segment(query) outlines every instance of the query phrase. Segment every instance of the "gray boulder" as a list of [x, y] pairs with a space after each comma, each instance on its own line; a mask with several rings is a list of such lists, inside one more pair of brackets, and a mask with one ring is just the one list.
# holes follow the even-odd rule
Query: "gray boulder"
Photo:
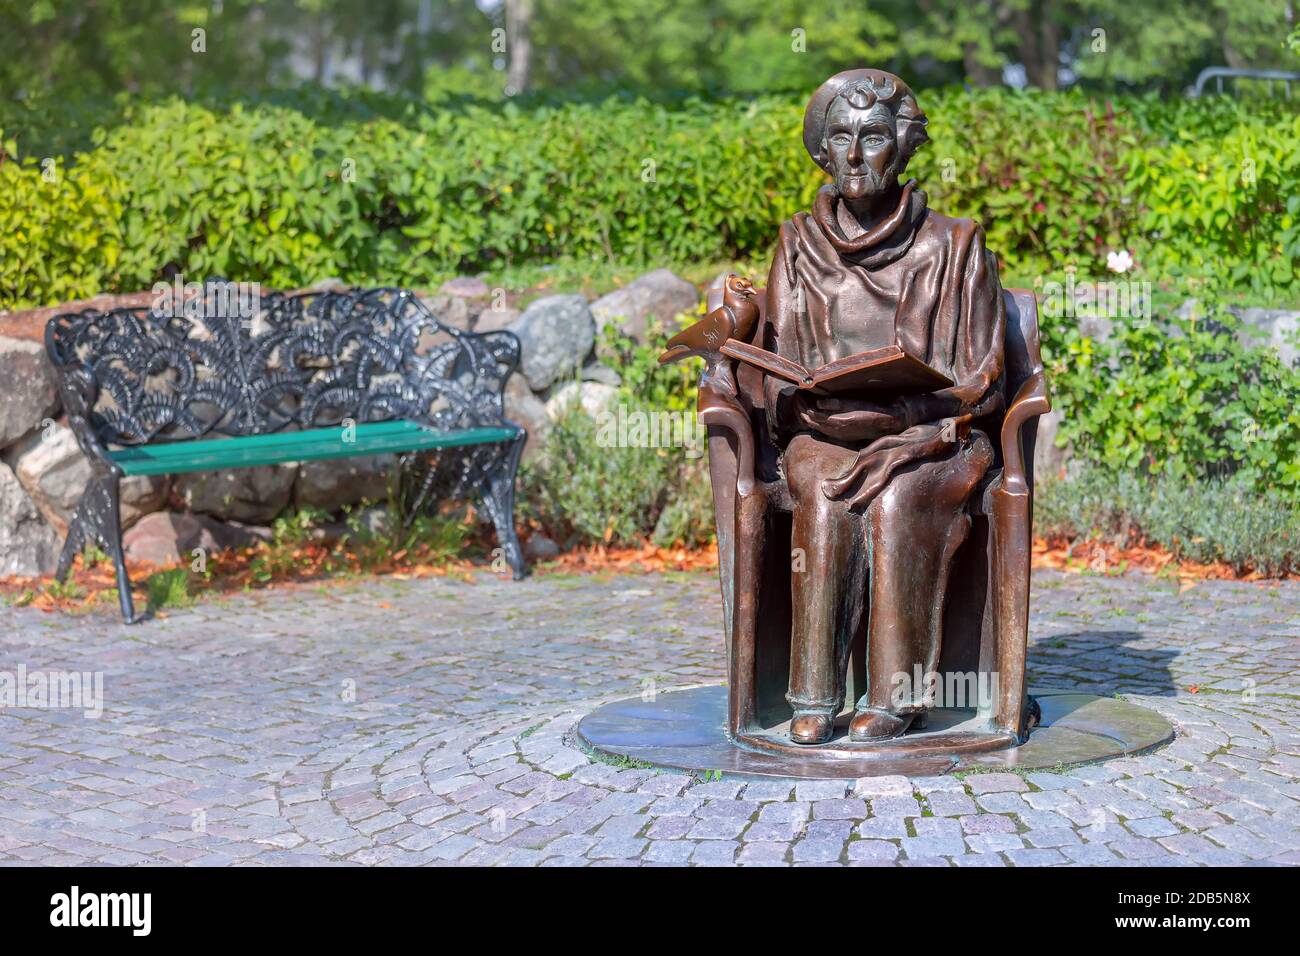
[[553, 422], [558, 420], [576, 406], [580, 407], [591, 419], [599, 419], [601, 415], [612, 410], [616, 405], [619, 393], [618, 388], [596, 382], [583, 381], [567, 383], [557, 388], [548, 400], [545, 406], [548, 418]]
[[1284, 365], [1295, 367], [1300, 349], [1300, 311], [1293, 311], [1258, 308], [1245, 308], [1236, 312], [1247, 327], [1242, 337], [1250, 345], [1274, 347], [1278, 352]]
[[421, 302], [444, 324], [460, 330], [468, 331], [473, 323], [474, 316], [467, 301], [463, 298], [445, 295], [429, 296], [419, 296]]
[[127, 561], [161, 565], [167, 565], [193, 561], [195, 548], [200, 548], [207, 555], [226, 549], [247, 547], [267, 538], [265, 530], [220, 522], [208, 516], [174, 512], [156, 512], [143, 518], [123, 536], [123, 547]]
[[507, 329], [520, 317], [521, 313], [518, 309], [506, 306], [495, 308], [489, 305], [478, 314], [474, 327], [475, 333], [480, 333]]
[[524, 547], [525, 555], [530, 561], [544, 561], [551, 560], [559, 556], [560, 548], [552, 539], [539, 532], [535, 532], [528, 540]]
[[0, 578], [12, 575], [33, 576], [49, 573], [54, 570], [61, 548], [60, 538], [45, 520], [9, 466], [0, 462]]
[[447, 281], [441, 286], [439, 291], [445, 295], [471, 299], [486, 298], [490, 293], [490, 289], [484, 281], [476, 277], [460, 276]]
[[651, 319], [662, 327], [668, 327], [677, 314], [694, 311], [700, 301], [700, 294], [693, 284], [679, 277], [667, 269], [659, 269], [641, 276], [626, 286], [601, 297], [592, 304], [591, 310], [597, 324], [598, 335], [609, 324], [614, 323], [624, 333], [641, 342], [646, 342], [648, 324]]
[[544, 440], [549, 423], [546, 404], [534, 394], [521, 374], [516, 373], [508, 380], [504, 393], [504, 414], [506, 418], [524, 427], [528, 434], [523, 454], [525, 458], [531, 457], [538, 452]]
[[381, 501], [387, 498], [389, 478], [398, 465], [395, 455], [381, 455], [333, 460], [309, 461], [301, 463], [293, 487], [293, 501], [297, 507], [313, 507], [332, 512], [365, 501]]
[[595, 340], [595, 321], [586, 300], [581, 295], [554, 295], [534, 301], [509, 328], [520, 338], [522, 349], [521, 370], [533, 391], [541, 391], [582, 366], [592, 350]]
[[[59, 535], [64, 535], [91, 476], [91, 467], [81, 451], [70, 428], [63, 424], [57, 423], [30, 433], [8, 450], [4, 457], [43, 516]], [[122, 527], [129, 527], [143, 515], [156, 511], [166, 503], [170, 480], [165, 476], [133, 476], [122, 479], [119, 490]]]
[[296, 465], [286, 464], [177, 475], [174, 480], [173, 497], [185, 510], [221, 519], [256, 524], [268, 523], [290, 503], [298, 469]]
[[42, 422], [55, 416], [60, 406], [55, 373], [43, 347], [38, 343], [0, 335], [0, 382], [5, 383], [4, 411], [0, 418], [0, 450], [9, 447], [25, 435], [39, 427]]
[[1038, 427], [1033, 464], [1035, 481], [1050, 480], [1059, 477], [1067, 468], [1071, 460], [1069, 446], [1060, 448], [1055, 446], [1055, 440], [1063, 414], [1058, 410], [1052, 410], [1038, 418]]
[[616, 370], [598, 362], [593, 362], [584, 366], [581, 371], [581, 380], [595, 382], [605, 385], [616, 387], [621, 384], [621, 376]]

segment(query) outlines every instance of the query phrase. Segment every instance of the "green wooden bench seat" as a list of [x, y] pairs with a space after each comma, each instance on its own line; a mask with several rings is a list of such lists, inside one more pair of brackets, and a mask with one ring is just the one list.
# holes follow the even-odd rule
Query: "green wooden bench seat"
[[341, 426], [225, 438], [155, 443], [110, 450], [107, 455], [120, 466], [124, 475], [158, 475], [412, 451], [514, 441], [518, 430], [495, 427], [484, 427], [445, 431], [435, 430], [406, 419], [359, 424], [347, 429]]

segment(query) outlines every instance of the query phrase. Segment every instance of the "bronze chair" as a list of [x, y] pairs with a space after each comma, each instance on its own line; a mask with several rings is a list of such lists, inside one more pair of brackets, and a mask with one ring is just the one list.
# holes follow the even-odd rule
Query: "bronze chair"
[[[1032, 468], [1038, 416], [1050, 410], [1040, 351], [1036, 302], [1032, 291], [1004, 290], [1007, 319], [1005, 355], [1006, 411], [1002, 414], [994, 466], [970, 499], [971, 532], [954, 561], [938, 672], [996, 675], [995, 692], [963, 730], [906, 736], [867, 748], [854, 744], [853, 752], [876, 749], [901, 756], [996, 749], [1024, 742], [1033, 721], [1025, 684], [1033, 479]], [[761, 372], [742, 363], [734, 370], [739, 398], [714, 385], [707, 371], [700, 384], [699, 415], [707, 430], [727, 640], [729, 701], [727, 729], [732, 739], [768, 750], [796, 749], [772, 731], [792, 716], [785, 698], [790, 662], [791, 505], [788, 490], [776, 467], [777, 453], [766, 432]], [[865, 688], [865, 624], [850, 653], [847, 700], [852, 701]]]

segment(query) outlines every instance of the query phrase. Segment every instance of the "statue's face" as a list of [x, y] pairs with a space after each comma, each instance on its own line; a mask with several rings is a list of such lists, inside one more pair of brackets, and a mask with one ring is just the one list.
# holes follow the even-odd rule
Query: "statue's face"
[[878, 103], [867, 109], [857, 108], [841, 97], [836, 99], [828, 110], [825, 134], [825, 147], [829, 160], [829, 171], [842, 197], [848, 200], [868, 198], [882, 193], [896, 182], [898, 155], [895, 118], [888, 108]]

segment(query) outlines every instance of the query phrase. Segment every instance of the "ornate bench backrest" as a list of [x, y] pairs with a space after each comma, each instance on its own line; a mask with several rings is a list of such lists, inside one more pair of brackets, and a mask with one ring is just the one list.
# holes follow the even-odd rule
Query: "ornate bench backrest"
[[286, 295], [273, 293], [242, 302], [229, 283], [205, 283], [205, 294], [179, 308], [155, 306], [63, 314], [52, 319], [46, 329], [46, 348], [64, 378], [65, 402], [73, 406], [83, 396], [87, 423], [98, 442], [128, 445], [191, 438], [206, 434], [253, 435], [292, 429], [408, 418], [443, 430], [503, 424], [503, 387], [519, 361], [519, 340], [511, 332], [468, 333], [441, 323], [411, 291], [393, 288]]

